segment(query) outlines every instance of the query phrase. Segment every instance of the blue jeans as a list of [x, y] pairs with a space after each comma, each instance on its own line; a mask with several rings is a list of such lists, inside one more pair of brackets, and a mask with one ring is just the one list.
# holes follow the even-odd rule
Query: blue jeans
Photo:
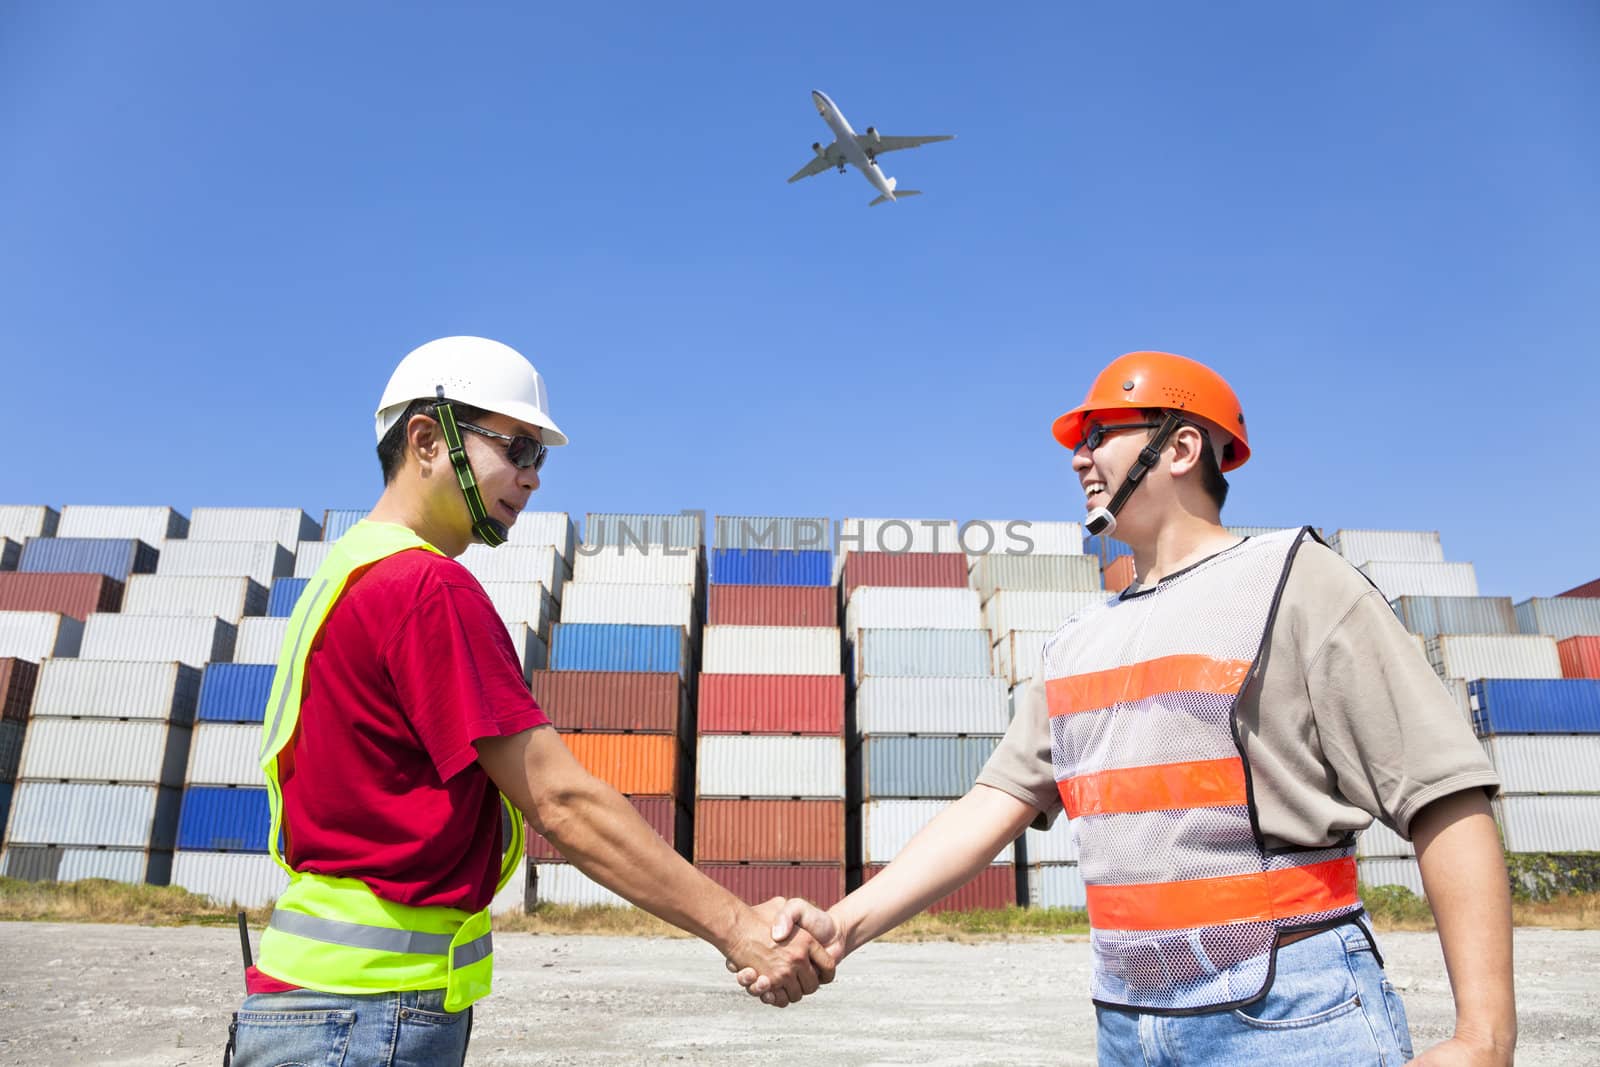
[[471, 1008], [457, 1014], [443, 1011], [444, 989], [362, 995], [346, 995], [304, 990], [247, 996], [230, 1029], [233, 1067], [434, 1067], [463, 1064], [471, 1029]]
[[1278, 1067], [1397, 1066], [1412, 1058], [1412, 1045], [1401, 999], [1387, 980], [1365, 928], [1347, 923], [1279, 949], [1274, 978], [1266, 996], [1237, 1009], [1189, 1016], [1172, 1016], [1098, 1008], [1098, 1059], [1101, 1067], [1172, 1067], [1203, 1064], [1272, 1064]]

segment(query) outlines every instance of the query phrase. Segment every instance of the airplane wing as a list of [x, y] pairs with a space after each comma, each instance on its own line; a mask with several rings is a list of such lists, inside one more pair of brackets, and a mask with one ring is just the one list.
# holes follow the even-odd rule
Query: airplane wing
[[893, 136], [881, 135], [875, 139], [867, 134], [857, 134], [857, 140], [863, 150], [873, 155], [877, 155], [888, 152], [918, 147], [922, 145], [954, 139], [954, 135], [920, 136]]
[[820, 156], [816, 155], [803, 167], [787, 179], [788, 184], [838, 166], [843, 158], [836, 141], [826, 148]]

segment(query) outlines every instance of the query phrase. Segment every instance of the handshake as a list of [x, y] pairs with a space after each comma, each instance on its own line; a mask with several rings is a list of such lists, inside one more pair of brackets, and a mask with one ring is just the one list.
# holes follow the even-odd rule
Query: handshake
[[759, 997], [763, 1003], [780, 1008], [799, 1001], [833, 980], [836, 966], [848, 952], [840, 924], [833, 915], [801, 898], [776, 897], [748, 910], [739, 940], [730, 949], [725, 961], [727, 969], [750, 995]]

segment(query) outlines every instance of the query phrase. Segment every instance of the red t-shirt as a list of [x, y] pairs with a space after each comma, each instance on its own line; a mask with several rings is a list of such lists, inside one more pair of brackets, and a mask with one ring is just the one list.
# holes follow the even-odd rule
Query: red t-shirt
[[[442, 905], [475, 912], [489, 905], [501, 867], [501, 810], [497, 788], [476, 762], [475, 739], [511, 735], [550, 722], [530, 695], [505, 625], [476, 579], [457, 562], [424, 550], [407, 550], [379, 561], [355, 576], [328, 616], [307, 661], [302, 707], [295, 737], [279, 756], [288, 862], [297, 870], [360, 879], [382, 898], [409, 905]], [[251, 993], [294, 988], [251, 969]]]

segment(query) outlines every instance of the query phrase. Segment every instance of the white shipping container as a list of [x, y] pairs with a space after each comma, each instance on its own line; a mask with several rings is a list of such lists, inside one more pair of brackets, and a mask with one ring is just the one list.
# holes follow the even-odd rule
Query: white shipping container
[[1005, 632], [993, 646], [994, 671], [1010, 685], [1018, 685], [1036, 676], [1041, 668], [1043, 644], [1054, 632], [1047, 630], [1024, 630]]
[[274, 541], [197, 541], [191, 540], [163, 540], [156, 568], [157, 575], [224, 577], [247, 577], [269, 588], [273, 578], [293, 575], [294, 557], [290, 549]]
[[843, 737], [704, 735], [698, 739], [698, 794], [703, 797], [845, 798], [845, 754]]
[[30, 722], [25, 738], [18, 778], [181, 786], [192, 728], [163, 721], [42, 718]]
[[278, 617], [274, 618], [246, 618], [239, 623], [232, 662], [255, 664], [277, 664], [289, 622], [288, 618]]
[[573, 583], [658, 584], [677, 586], [696, 586], [700, 568], [699, 550], [683, 548], [673, 549], [657, 546], [647, 551], [632, 547], [622, 550], [615, 547], [605, 547], [597, 551], [579, 550], [572, 567]]
[[831, 551], [833, 543], [833, 522], [827, 517], [738, 516], [720, 515], [715, 517], [713, 544], [716, 548], [785, 550], [814, 550]]
[[1415, 855], [1415, 848], [1413, 843], [1403, 838], [1380, 821], [1374, 820], [1366, 830], [1360, 832], [1356, 844], [1357, 857], [1402, 857]]
[[525, 623], [513, 623], [507, 627], [526, 681], [531, 682], [532, 672], [548, 669], [548, 647], [546, 641], [532, 628]]
[[1357, 859], [1358, 879], [1362, 884], [1373, 887], [1391, 885], [1404, 887], [1419, 897], [1425, 896], [1418, 861], [1413, 857]]
[[234, 853], [178, 850], [173, 857], [171, 884], [209, 898], [222, 907], [254, 908], [270, 904], [288, 887], [288, 874], [268, 853]]
[[1088, 607], [1106, 601], [1112, 594], [1104, 592], [1045, 592], [1014, 590], [1002, 590], [989, 599], [983, 607], [983, 626], [996, 635], [1019, 630], [1056, 631], [1074, 614]]
[[69, 505], [62, 508], [56, 536], [73, 538], [136, 539], [156, 547], [169, 538], [180, 539], [185, 537], [189, 526], [188, 519], [170, 507]]
[[48, 659], [41, 665], [32, 710], [32, 718], [61, 717], [131, 718], [192, 722], [196, 709], [201, 678], [200, 670], [175, 662], [127, 662], [79, 659]]
[[875, 677], [862, 680], [856, 695], [857, 729], [863, 733], [890, 734], [1004, 734], [1008, 724], [1008, 699], [1006, 682], [1001, 678], [966, 677], [920, 678]]
[[489, 908], [492, 916], [520, 915], [526, 913], [526, 900], [528, 889], [528, 864], [525, 860], [504, 887], [500, 888], [492, 899]]
[[302, 510], [293, 508], [214, 507], [197, 507], [192, 510], [188, 538], [196, 541], [227, 542], [256, 542], [273, 541], [292, 551], [298, 542], [317, 540], [321, 537], [320, 523]]
[[1336, 531], [1328, 540], [1329, 546], [1357, 567], [1370, 561], [1441, 563], [1445, 560], [1438, 531], [1368, 530], [1341, 530]]
[[262, 725], [254, 723], [241, 724], [203, 721], [195, 725], [185, 781], [190, 785], [244, 786], [259, 787], [266, 783], [259, 761], [262, 739]]
[[151, 575], [136, 574], [128, 578], [120, 612], [143, 615], [217, 617], [235, 623], [244, 617], [263, 615], [267, 609], [268, 589], [248, 578]]
[[[969, 570], [981, 558], [988, 555], [1034, 556], [1083, 555], [1084, 528], [1078, 522], [1005, 519], [992, 519], [968, 523], [960, 538], [963, 549], [969, 556]], [[986, 546], [988, 531], [993, 531], [993, 544]]]
[[1482, 744], [1501, 780], [1501, 789], [1507, 793], [1600, 793], [1600, 734], [1571, 735], [1551, 734], [1499, 735], [1483, 738]]
[[91, 613], [85, 621], [81, 650], [83, 659], [169, 662], [174, 661], [202, 668], [209, 662], [231, 662], [235, 646], [238, 627], [219, 618]]
[[1547, 795], [1502, 795], [1493, 802], [1506, 848], [1509, 852], [1561, 852], [1600, 851], [1600, 794], [1551, 794]]
[[568, 576], [568, 566], [552, 546], [505, 544], [494, 548], [483, 545], [470, 545], [457, 560], [481, 582], [535, 582], [545, 587], [556, 601], [562, 600], [562, 587]]
[[1076, 863], [1079, 857], [1074, 828], [1071, 820], [1063, 814], [1058, 816], [1049, 830], [1045, 831], [1030, 827], [1024, 831], [1024, 848], [1023, 861], [1031, 865], [1046, 863]]
[[179, 790], [151, 785], [97, 784], [19, 781], [15, 787], [6, 844], [52, 844], [138, 848], [171, 849], [174, 840], [181, 795]]
[[624, 908], [633, 907], [627, 900], [590, 879], [574, 866], [567, 863], [530, 863], [530, 881], [528, 896], [536, 905], [551, 904], [578, 906], [604, 906]]
[[1087, 901], [1086, 887], [1076, 863], [1052, 863], [1043, 865], [1031, 866], [1026, 870], [1030, 908], [1086, 909]]
[[1479, 596], [1479, 589], [1473, 564], [1468, 562], [1414, 562], [1368, 561], [1359, 568], [1379, 589], [1387, 601], [1402, 596]]
[[[860, 809], [864, 863], [879, 864], [891, 862], [916, 834], [952, 802], [945, 800], [866, 800]], [[1015, 842], [1005, 844], [991, 863], [1010, 864], [1015, 862]]]
[[299, 578], [311, 578], [323, 562], [335, 542], [311, 541], [303, 541], [298, 543], [295, 550], [293, 576]]
[[1563, 677], [1555, 639], [1549, 636], [1528, 634], [1460, 635], [1447, 634], [1425, 639], [1425, 651], [1431, 666], [1442, 679], [1518, 678], [1529, 679], [1550, 679]]
[[50, 537], [57, 536], [59, 513], [54, 509], [45, 506], [23, 505], [0, 505], [0, 537], [22, 544], [30, 537]]
[[166, 884], [167, 863], [171, 854], [131, 848], [47, 847], [24, 845], [7, 849], [0, 863], [0, 871], [7, 876], [33, 881], [51, 881], [64, 884], [87, 879], [102, 879], [129, 884]]
[[575, 553], [576, 537], [575, 525], [568, 514], [563, 512], [522, 512], [509, 531], [507, 545], [551, 546], [570, 565]]
[[482, 586], [503, 621], [509, 626], [516, 623], [526, 623], [544, 638], [548, 636], [550, 622], [557, 613], [557, 606], [546, 588], [536, 583], [526, 582], [482, 582]]
[[566, 623], [612, 623], [680, 626], [692, 631], [696, 622], [694, 588], [688, 585], [587, 583], [575, 581], [567, 587], [561, 610], [561, 622]]
[[702, 669], [704, 673], [816, 675], [841, 674], [840, 632], [832, 627], [746, 626], [717, 625], [705, 628]]
[[973, 629], [982, 627], [982, 616], [977, 592], [969, 588], [908, 588], [881, 586], [859, 586], [851, 592], [845, 611], [845, 630], [852, 632], [866, 628]]
[[84, 625], [74, 617], [47, 612], [17, 611], [0, 611], [0, 657], [14, 657], [37, 663], [50, 657], [74, 657], [79, 654]]
[[1094, 592], [1103, 594], [1104, 586], [1099, 558], [1080, 553], [1069, 555], [1041, 555], [1015, 556], [993, 555], [979, 559], [970, 572], [970, 584], [978, 591], [981, 600], [987, 601], [999, 590]]

